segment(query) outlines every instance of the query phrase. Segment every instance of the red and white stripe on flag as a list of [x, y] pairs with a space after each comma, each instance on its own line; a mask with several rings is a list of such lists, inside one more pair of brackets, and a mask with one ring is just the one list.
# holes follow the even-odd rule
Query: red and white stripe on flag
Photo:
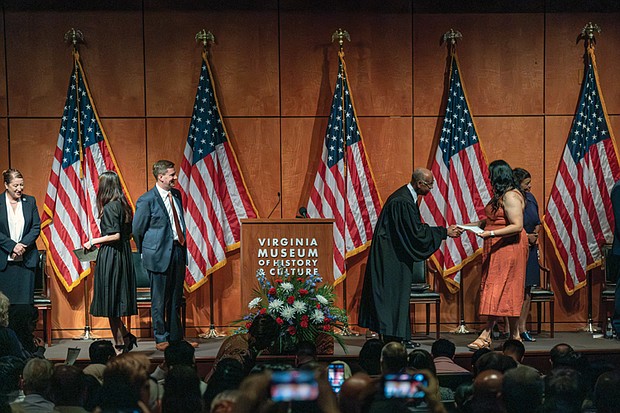
[[91, 238], [100, 237], [99, 222], [99, 213], [96, 202], [99, 175], [105, 171], [115, 171], [120, 177], [126, 197], [131, 205], [131, 200], [98, 117], [78, 55], [74, 53], [74, 69], [71, 76], [59, 134], [41, 218], [42, 226], [42, 238], [48, 250], [48, 259], [55, 273], [68, 292], [81, 282], [79, 281], [90, 273], [90, 262], [79, 262], [73, 251]]
[[344, 55], [339, 52], [339, 70], [320, 162], [308, 203], [308, 215], [312, 218], [334, 218], [334, 282], [338, 283], [343, 280], [346, 274], [346, 259], [362, 251], [370, 245], [373, 233], [381, 208], [381, 202], [366, 154], [357, 120], [352, 96], [349, 88]]
[[620, 168], [617, 152], [599, 83], [593, 46], [589, 46], [587, 51], [588, 59], [586, 65], [579, 103], [559, 165], [558, 170], [543, 219], [543, 223], [563, 270], [565, 290], [569, 296], [586, 284], [586, 272], [601, 264], [601, 247], [604, 243], [611, 243], [613, 239], [614, 218], [610, 195], [613, 185], [620, 177]]
[[[457, 56], [453, 54], [451, 63], [449, 87], [442, 130], [431, 169], [436, 182], [428, 195], [422, 198], [420, 205], [421, 216], [426, 223], [432, 226], [447, 226], [451, 224], [475, 222], [485, 216], [484, 207], [490, 200], [492, 191], [488, 178], [488, 170], [466, 97], [459, 70]], [[450, 290], [454, 292], [460, 287], [460, 269], [481, 251], [482, 240], [467, 230], [460, 238], [448, 238], [434, 254], [432, 259], [437, 269], [441, 271]]]
[[245, 185], [234, 151], [228, 140], [228, 136], [219, 110], [210, 67], [205, 55], [203, 53], [203, 63], [184, 155], [179, 176], [179, 184], [185, 206], [186, 238], [188, 257], [185, 281], [188, 289], [194, 291], [207, 280], [207, 276], [227, 263], [226, 252], [238, 248], [240, 243], [240, 219], [257, 218], [257, 212]]

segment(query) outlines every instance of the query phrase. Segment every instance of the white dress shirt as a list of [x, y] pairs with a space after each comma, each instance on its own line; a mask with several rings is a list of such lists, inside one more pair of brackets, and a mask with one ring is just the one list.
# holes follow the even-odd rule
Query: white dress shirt
[[[14, 211], [13, 204], [10, 203], [10, 197], [7, 195], [5, 195], [8, 222], [10, 237], [13, 241], [18, 242], [22, 239], [25, 222], [22, 206], [21, 198], [17, 200], [17, 205]], [[8, 256], [8, 261], [23, 261], [23, 256], [19, 256], [15, 259], [11, 258], [10, 252]]]
[[174, 205], [170, 204], [170, 198], [175, 199], [174, 196], [170, 197], [169, 196], [170, 191], [167, 191], [156, 185], [156, 187], [163, 201], [169, 217], [173, 234], [173, 240], [178, 242], [178, 235], [176, 229], [172, 208], [176, 208], [175, 209], [179, 218], [179, 225], [183, 230], [183, 224], [181, 220], [181, 210], [179, 206], [175, 200]]

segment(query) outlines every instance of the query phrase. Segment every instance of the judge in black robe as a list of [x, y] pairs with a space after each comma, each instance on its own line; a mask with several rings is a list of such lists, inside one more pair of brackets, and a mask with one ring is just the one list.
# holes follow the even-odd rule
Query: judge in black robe
[[391, 340], [409, 340], [411, 336], [409, 301], [413, 272], [413, 264], [427, 259], [436, 251], [447, 236], [457, 237], [463, 232], [454, 225], [447, 228], [441, 227], [432, 227], [422, 222], [417, 201], [419, 196], [424, 196], [429, 193], [434, 184], [433, 176], [430, 170], [418, 167], [413, 173], [411, 182], [395, 191], [388, 199], [384, 205], [375, 228], [366, 269], [359, 313], [359, 325], [376, 332]]

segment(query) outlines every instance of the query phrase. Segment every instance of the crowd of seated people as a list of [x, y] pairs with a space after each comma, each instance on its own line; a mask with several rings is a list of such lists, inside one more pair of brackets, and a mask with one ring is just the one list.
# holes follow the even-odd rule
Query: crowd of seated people
[[[316, 348], [312, 343], [301, 342], [295, 357], [276, 364], [261, 363], [258, 355], [275, 340], [273, 324], [266, 318], [256, 330], [242, 337], [231, 336], [225, 339], [212, 370], [201, 378], [195, 364], [195, 348], [185, 341], [173, 343], [164, 351], [164, 362], [153, 370], [149, 359], [143, 353], [133, 352], [117, 355], [110, 340], [99, 340], [92, 343], [89, 350], [91, 363], [84, 368], [60, 364], [55, 366], [45, 359], [36, 357], [25, 358], [22, 353], [0, 354], [0, 412], [54, 412], [73, 413], [96, 412], [141, 412], [160, 413], [193, 412], [274, 412], [373, 413], [377, 412], [548, 413], [607, 413], [620, 411], [620, 369], [606, 361], [590, 362], [567, 344], [558, 344], [549, 353], [550, 364], [545, 375], [525, 363], [525, 349], [520, 341], [507, 340], [500, 351], [481, 349], [472, 354], [471, 365], [455, 364], [455, 344], [445, 339], [436, 340], [430, 352], [419, 348], [410, 352], [400, 343], [369, 339], [363, 346], [356, 361], [324, 363], [316, 356]], [[459, 385], [446, 379], [455, 375], [466, 380]], [[14, 335], [4, 334], [12, 340]]]

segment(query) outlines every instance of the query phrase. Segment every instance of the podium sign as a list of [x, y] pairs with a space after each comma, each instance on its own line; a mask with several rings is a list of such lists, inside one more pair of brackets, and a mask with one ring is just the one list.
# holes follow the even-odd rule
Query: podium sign
[[268, 277], [277, 275], [278, 263], [297, 273], [310, 274], [320, 274], [325, 282], [333, 281], [333, 219], [242, 219], [241, 224], [241, 262], [242, 302], [247, 303], [251, 298], [252, 289], [256, 287], [257, 283], [255, 276], [257, 270], [263, 269]]

